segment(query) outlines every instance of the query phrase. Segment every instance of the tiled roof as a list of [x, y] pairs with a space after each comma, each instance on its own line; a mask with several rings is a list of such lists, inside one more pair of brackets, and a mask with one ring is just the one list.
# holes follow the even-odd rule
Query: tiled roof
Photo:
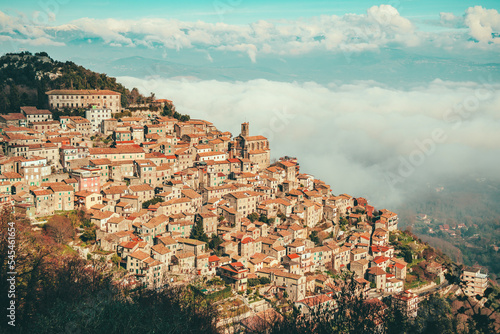
[[109, 95], [121, 95], [120, 93], [109, 90], [73, 90], [65, 89], [67, 90], [61, 89], [63, 90], [52, 90], [45, 93], [48, 95], [104, 95], [102, 96]]

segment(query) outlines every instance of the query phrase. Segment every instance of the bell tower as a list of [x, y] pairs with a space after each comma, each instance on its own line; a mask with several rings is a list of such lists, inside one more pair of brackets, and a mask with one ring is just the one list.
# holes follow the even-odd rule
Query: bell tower
[[245, 138], [246, 137], [249, 135], [249, 123], [247, 122], [241, 124], [241, 136]]

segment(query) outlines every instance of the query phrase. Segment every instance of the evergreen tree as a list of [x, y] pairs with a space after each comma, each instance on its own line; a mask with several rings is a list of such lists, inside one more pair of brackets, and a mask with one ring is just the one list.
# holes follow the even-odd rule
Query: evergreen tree
[[313, 230], [310, 235], [310, 240], [314, 242], [316, 245], [320, 245], [321, 242], [320, 241], [318, 237], [318, 232], [314, 230]]
[[199, 240], [204, 242], [208, 242], [209, 238], [208, 237], [204, 231], [203, 227], [203, 223], [201, 219], [199, 219], [195, 224], [192, 230], [191, 231], [190, 238], [193, 239]]
[[259, 219], [259, 216], [257, 212], [254, 212], [249, 215], [247, 217], [252, 223]]
[[210, 240], [209, 245], [210, 249], [215, 250], [217, 250], [218, 246], [223, 243], [223, 241], [220, 237], [216, 235]]
[[14, 84], [10, 85], [9, 100], [10, 110], [13, 112], [21, 112], [19, 111], [20, 107], [20, 98], [17, 86]]

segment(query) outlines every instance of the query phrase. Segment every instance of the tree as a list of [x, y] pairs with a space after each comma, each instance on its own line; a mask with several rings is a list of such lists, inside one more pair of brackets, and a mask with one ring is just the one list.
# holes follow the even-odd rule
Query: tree
[[260, 284], [260, 282], [258, 278], [249, 278], [248, 281], [248, 285], [252, 287]]
[[261, 222], [268, 224], [269, 220], [265, 214], [261, 214], [258, 219]]
[[340, 227], [342, 230], [346, 230], [344, 229], [349, 225], [349, 221], [345, 218], [341, 218], [339, 222]]
[[70, 239], [74, 237], [75, 233], [74, 227], [73, 227], [69, 218], [64, 216], [54, 215], [50, 220], [44, 227], [47, 235], [54, 239], [58, 243], [64, 243]]
[[171, 103], [166, 103], [163, 108], [163, 110], [161, 114], [162, 116], [171, 117], [172, 117], [175, 112], [175, 108], [173, 104]]
[[208, 242], [208, 237], [204, 231], [203, 225], [203, 221], [200, 219], [198, 220], [197, 220], [192, 230], [191, 231], [190, 238], [193, 239], [199, 240], [204, 242]]
[[143, 209], [147, 209], [150, 205], [154, 205], [158, 203], [162, 202], [162, 199], [158, 197], [157, 197], [150, 200], [146, 201], [142, 203], [142, 207]]
[[452, 318], [451, 308], [444, 298], [442, 298], [432, 294], [428, 299], [423, 300], [419, 305], [418, 315], [415, 320], [415, 329], [420, 329], [419, 332], [428, 333], [456, 333], [456, 324]]
[[318, 232], [314, 230], [310, 233], [310, 240], [314, 242], [316, 245], [320, 245], [321, 242], [320, 241], [318, 236]]
[[263, 285], [271, 283], [271, 280], [267, 277], [263, 276], [259, 278], [259, 279], [260, 284], [264, 284]]
[[92, 242], [96, 240], [96, 232], [95, 228], [89, 227], [88, 227], [84, 229], [84, 231], [80, 237], [81, 240], [85, 242], [91, 241]]
[[252, 223], [256, 221], [259, 217], [258, 213], [256, 212], [254, 212], [250, 214], [246, 217], [252, 222]]
[[17, 112], [19, 112], [20, 104], [20, 98], [17, 86], [18, 85], [12, 84], [10, 86], [9, 96], [9, 100], [10, 110]]
[[406, 246], [403, 246], [401, 254], [402, 254], [405, 261], [406, 262], [410, 264], [413, 262], [413, 254], [411, 249], [408, 245], [404, 245]]
[[388, 307], [377, 299], [373, 300], [365, 300], [364, 294], [358, 290], [358, 286], [356, 282], [352, 277], [348, 277], [344, 284], [339, 286], [340, 291], [332, 296], [333, 300], [331, 302], [320, 305], [310, 311], [309, 315], [304, 317], [300, 310], [294, 307], [291, 312], [283, 314], [283, 320], [272, 322], [266, 332], [273, 333], [301, 334], [312, 333], [366, 333], [383, 332], [384, 326], [384, 321], [386, 317], [384, 310]]
[[190, 120], [190, 116], [185, 114], [183, 116], [182, 114], [179, 118], [180, 121], [182, 122], [186, 122]]
[[117, 265], [118, 268], [120, 266], [121, 258], [121, 257], [116, 254], [113, 254], [112, 258], [111, 259], [112, 262]]
[[216, 235], [210, 240], [209, 244], [209, 248], [213, 250], [217, 250], [219, 246], [219, 245], [223, 243], [223, 241], [220, 237]]

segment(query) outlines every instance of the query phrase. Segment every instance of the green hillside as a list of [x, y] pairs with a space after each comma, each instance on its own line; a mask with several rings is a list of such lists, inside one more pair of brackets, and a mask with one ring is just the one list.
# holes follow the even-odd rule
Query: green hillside
[[30, 105], [45, 109], [49, 108], [45, 92], [54, 89], [108, 89], [122, 93], [121, 99], [122, 107], [126, 107], [132, 103], [150, 102], [152, 96], [147, 98], [138, 93], [137, 89], [128, 90], [114, 78], [102, 73], [97, 73], [69, 61], [63, 62], [52, 59], [47, 53], [43, 52], [32, 54], [28, 52], [10, 53], [0, 57], [0, 114], [19, 112], [19, 107], [23, 105]]

